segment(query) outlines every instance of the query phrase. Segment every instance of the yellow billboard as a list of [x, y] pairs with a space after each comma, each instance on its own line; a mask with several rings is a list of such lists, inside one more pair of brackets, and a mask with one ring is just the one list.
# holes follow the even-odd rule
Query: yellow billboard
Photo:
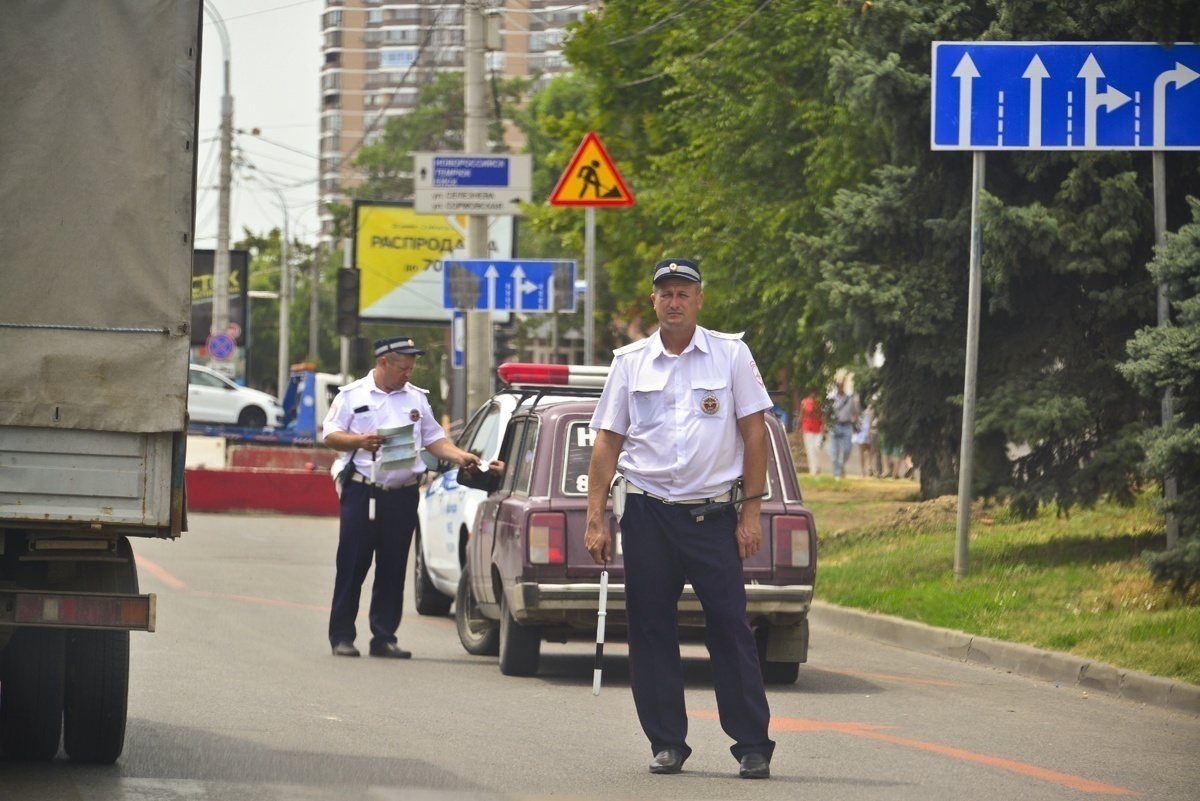
[[[453, 311], [443, 307], [443, 282], [442, 259], [466, 259], [466, 217], [415, 213], [410, 203], [375, 201], [355, 201], [354, 206], [354, 242], [352, 263], [360, 272], [359, 315], [361, 319], [449, 322]], [[510, 259], [512, 255], [514, 216], [489, 217], [489, 258]]]

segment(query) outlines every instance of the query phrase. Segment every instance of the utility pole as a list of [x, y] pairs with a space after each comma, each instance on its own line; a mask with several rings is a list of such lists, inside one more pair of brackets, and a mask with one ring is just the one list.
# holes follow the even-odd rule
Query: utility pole
[[322, 243], [318, 243], [314, 252], [311, 270], [310, 288], [311, 292], [310, 298], [309, 339], [308, 350], [308, 359], [316, 365], [319, 361], [319, 287], [324, 247]]
[[[481, 0], [468, 0], [464, 5], [465, 114], [464, 153], [482, 153], [487, 151], [487, 108], [485, 62], [485, 22]], [[492, 393], [492, 345], [491, 316], [489, 311], [469, 311], [465, 313], [466, 329], [465, 366], [467, 377], [467, 415], [487, 401]], [[483, 259], [488, 257], [486, 215], [469, 215], [467, 225], [467, 257], [471, 259]]]
[[210, 334], [225, 333], [229, 326], [230, 220], [230, 192], [232, 164], [233, 99], [231, 94], [230, 83], [231, 55], [229, 39], [224, 22], [212, 0], [205, 0], [205, 10], [215, 23], [221, 41], [224, 58], [223, 66], [224, 92], [221, 101], [221, 112], [218, 232], [213, 274], [214, 291], [210, 330]]

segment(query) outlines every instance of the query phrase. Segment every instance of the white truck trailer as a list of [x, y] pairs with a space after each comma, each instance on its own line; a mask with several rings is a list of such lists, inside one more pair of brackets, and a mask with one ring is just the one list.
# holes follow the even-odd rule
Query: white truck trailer
[[154, 630], [154, 596], [140, 593], [130, 537], [176, 538], [185, 528], [184, 473], [202, 0], [4, 0], [0, 5], [0, 340], [0, 749], [8, 759], [49, 760], [63, 747], [74, 760], [110, 764], [121, 755], [125, 732], [130, 630]]

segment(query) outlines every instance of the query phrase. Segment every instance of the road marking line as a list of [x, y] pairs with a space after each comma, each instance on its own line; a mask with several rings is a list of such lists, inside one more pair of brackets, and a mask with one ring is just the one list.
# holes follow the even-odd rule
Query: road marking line
[[155, 563], [139, 555], [135, 555], [136, 565], [143, 568], [163, 583], [174, 589], [183, 590], [188, 589], [186, 583]]
[[[772, 718], [770, 728], [776, 731], [803, 732], [832, 732], [884, 741], [1009, 771], [1051, 783], [1090, 793], [1113, 795], [1140, 795], [1135, 791], [1015, 761], [942, 745], [886, 734], [878, 730], [891, 727], [873, 724], [789, 718]], [[689, 715], [717, 719], [717, 713], [706, 711], [689, 711]]]

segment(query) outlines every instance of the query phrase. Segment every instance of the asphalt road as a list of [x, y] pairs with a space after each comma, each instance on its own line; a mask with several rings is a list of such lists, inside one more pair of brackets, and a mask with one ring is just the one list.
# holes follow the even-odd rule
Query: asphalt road
[[[1200, 718], [893, 647], [814, 626], [810, 658], [795, 686], [769, 689], [777, 747], [770, 782], [741, 781], [717, 718], [703, 645], [686, 646], [692, 754], [681, 775], [656, 777], [645, 770], [651, 754], [636, 721], [621, 644], [607, 644], [603, 690], [591, 695], [594, 643], [545, 644], [541, 670], [533, 679], [503, 677], [494, 658], [468, 656], [458, 642], [452, 620], [405, 615], [399, 642], [416, 653], [411, 662], [331, 657], [325, 635], [337, 532], [331, 519], [259, 516], [192, 515], [191, 530], [179, 542], [137, 541], [142, 590], [158, 594], [158, 632], [134, 635], [128, 733], [123, 758], [113, 767], [76, 766], [63, 757], [42, 766], [0, 762], [0, 798], [4, 801], [103, 801], [333, 799], [665, 799], [896, 799], [900, 800], [1067, 799], [1116, 794], [1195, 801], [1200, 783]], [[359, 646], [366, 652], [365, 618], [360, 618]]]

